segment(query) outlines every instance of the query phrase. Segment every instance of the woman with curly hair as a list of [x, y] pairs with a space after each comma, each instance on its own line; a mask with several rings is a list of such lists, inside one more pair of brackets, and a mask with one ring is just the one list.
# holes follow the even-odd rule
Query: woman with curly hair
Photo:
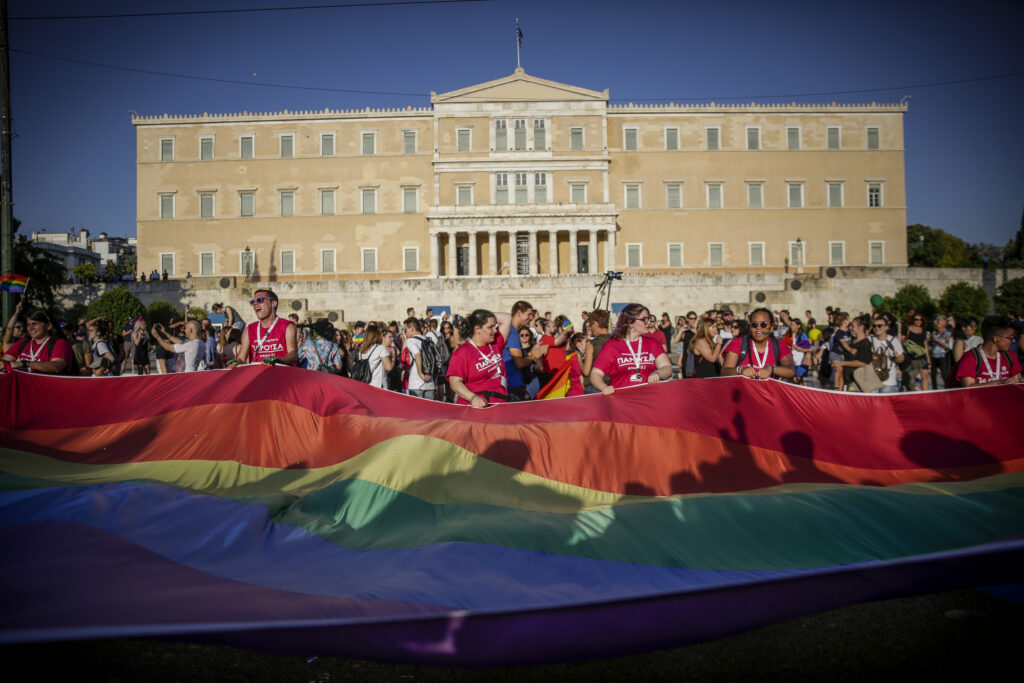
[[[618, 388], [655, 383], [672, 378], [672, 367], [665, 350], [656, 340], [646, 337], [649, 314], [649, 310], [641, 304], [633, 303], [624, 307], [620, 313], [617, 324], [593, 365], [590, 376], [592, 386], [606, 395], [611, 395]], [[605, 374], [611, 378], [610, 384], [605, 382]]]

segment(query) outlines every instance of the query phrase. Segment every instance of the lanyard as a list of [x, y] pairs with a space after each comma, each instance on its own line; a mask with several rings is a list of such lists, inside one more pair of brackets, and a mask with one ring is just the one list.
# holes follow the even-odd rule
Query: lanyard
[[[42, 351], [49, 339], [49, 336], [41, 341], [40, 345], [36, 347], [34, 352], [30, 351], [34, 344], [31, 339], [26, 347], [29, 358], [27, 359], [31, 362], [37, 362]], [[997, 362], [997, 368], [998, 366], [998, 360]]]
[[276, 315], [274, 321], [261, 338], [259, 335], [260, 326], [258, 320], [256, 324], [256, 344], [255, 353], [260, 353], [265, 342], [276, 325], [279, 319]]
[[766, 339], [766, 347], [763, 356], [759, 355], [755, 344], [753, 340], [751, 340], [751, 350], [754, 360], [753, 366], [757, 369], [763, 368], [766, 366], [771, 346], [771, 341]]
[[638, 340], [638, 346], [636, 352], [634, 352], [628, 340], [624, 339], [623, 340], [627, 347], [627, 349], [633, 359], [634, 366], [639, 374], [640, 370], [642, 357], [642, 336]]
[[984, 364], [986, 371], [992, 379], [989, 381], [994, 381], [1000, 379], [1001, 373], [1001, 354], [997, 351], [995, 366], [995, 371], [994, 375], [987, 357], [984, 353], [979, 354]]
[[478, 347], [470, 341], [470, 345], [476, 350], [487, 365], [495, 364], [495, 353], [493, 348], [490, 343], [487, 346], [489, 350], [491, 355], [486, 355], [481, 351], [481, 347]]

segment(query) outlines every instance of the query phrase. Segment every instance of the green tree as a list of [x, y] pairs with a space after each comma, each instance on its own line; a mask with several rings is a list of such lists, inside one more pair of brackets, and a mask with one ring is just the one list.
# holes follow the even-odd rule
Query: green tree
[[188, 318], [191, 320], [201, 320], [207, 317], [208, 313], [202, 307], [198, 306], [191, 306], [188, 311]]
[[[24, 296], [26, 310], [32, 307], [39, 307], [54, 311], [54, 289], [64, 283], [67, 276], [63, 265], [47, 252], [36, 246], [23, 235], [16, 235], [13, 247], [13, 265], [15, 273], [28, 277], [30, 281]], [[19, 222], [15, 221], [15, 227]]]
[[997, 294], [994, 299], [995, 309], [997, 313], [1005, 314], [1013, 312], [1019, 315], [1024, 314], [1024, 277], [1018, 277], [1007, 281], [1000, 286]]
[[86, 262], [72, 268], [72, 272], [79, 282], [87, 282], [96, 275], [96, 268], [92, 262]]
[[150, 325], [158, 323], [167, 326], [170, 322], [171, 318], [176, 316], [180, 313], [170, 302], [163, 300], [155, 300], [147, 307], [145, 316]]
[[971, 285], [965, 282], [958, 282], [948, 287], [938, 300], [938, 306], [943, 313], [951, 314], [957, 319], [968, 316], [972, 316], [980, 319], [987, 315], [989, 310], [989, 298], [983, 289]]
[[908, 260], [910, 266], [921, 267], [980, 267], [984, 264], [979, 249], [961, 239], [942, 230], [919, 224], [907, 226]]
[[109, 319], [114, 330], [121, 330], [129, 320], [134, 319], [143, 314], [146, 310], [142, 303], [122, 285], [106, 292], [90, 304], [86, 312], [86, 319], [98, 316], [103, 316]]
[[905, 286], [899, 290], [891, 297], [884, 297], [882, 305], [878, 308], [879, 312], [888, 313], [898, 320], [902, 320], [910, 310], [920, 313], [929, 319], [936, 314], [936, 307], [927, 289], [923, 286], [910, 284]]

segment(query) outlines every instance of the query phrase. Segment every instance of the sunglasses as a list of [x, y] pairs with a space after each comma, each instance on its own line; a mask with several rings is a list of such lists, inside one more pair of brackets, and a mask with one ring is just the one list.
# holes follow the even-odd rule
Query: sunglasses
[[258, 303], [261, 303], [265, 301], [270, 301], [272, 300], [268, 297], [257, 297], [249, 301], [250, 305], [254, 305]]
[[874, 324], [871, 326], [875, 329], [881, 329], [887, 327], [888, 325], [884, 323], [880, 323], [882, 324]]
[[764, 328], [769, 328], [772, 323], [765, 321], [756, 322], [752, 321], [749, 326], [753, 329]]

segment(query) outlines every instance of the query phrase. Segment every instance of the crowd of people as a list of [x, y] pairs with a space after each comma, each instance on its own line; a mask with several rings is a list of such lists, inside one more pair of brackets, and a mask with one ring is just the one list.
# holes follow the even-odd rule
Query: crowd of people
[[231, 306], [213, 305], [216, 324], [208, 317], [196, 320], [174, 319], [166, 326], [133, 319], [117, 331], [106, 318], [54, 323], [43, 309], [23, 314], [20, 303], [4, 329], [2, 369], [93, 377], [225, 369], [248, 363], [281, 364], [348, 377], [383, 389], [480, 408], [497, 403], [593, 393], [613, 394], [617, 389], [670, 380], [738, 375], [755, 380], [772, 379], [835, 390], [878, 394], [1021, 381], [1020, 319], [1016, 315], [957, 319], [942, 314], [930, 320], [912, 310], [902, 321], [885, 312], [852, 314], [828, 307], [821, 325], [809, 310], [803, 319], [762, 307], [738, 316], [728, 309], [686, 313], [673, 321], [667, 312], [658, 317], [641, 304], [624, 305], [613, 322], [607, 310], [583, 311], [579, 327], [566, 315], [539, 314], [528, 301], [517, 301], [509, 312], [478, 309], [464, 315], [407, 309], [404, 321], [357, 321], [351, 330], [337, 328], [327, 319], [299, 321], [299, 315], [278, 316], [278, 296], [270, 289], [260, 289], [250, 302], [255, 320], [247, 324]]

